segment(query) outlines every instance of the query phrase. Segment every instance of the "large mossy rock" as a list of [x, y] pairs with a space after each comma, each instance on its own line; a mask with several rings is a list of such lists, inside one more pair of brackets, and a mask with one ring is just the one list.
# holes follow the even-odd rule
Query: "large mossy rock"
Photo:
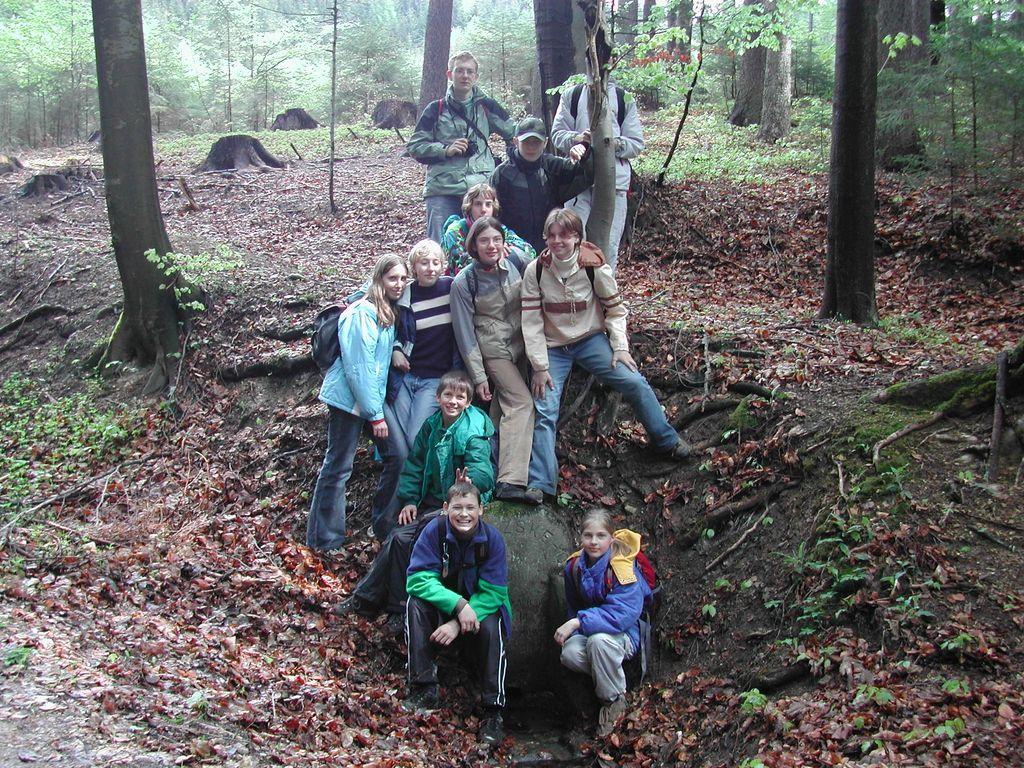
[[508, 555], [510, 594], [514, 616], [511, 642], [507, 652], [508, 664], [507, 687], [524, 691], [557, 690], [562, 678], [558, 647], [553, 639], [554, 631], [565, 619], [564, 596], [561, 574], [564, 560], [573, 549], [573, 537], [564, 515], [544, 507], [528, 507], [500, 502], [493, 502], [486, 507], [485, 519], [497, 528], [505, 539]]

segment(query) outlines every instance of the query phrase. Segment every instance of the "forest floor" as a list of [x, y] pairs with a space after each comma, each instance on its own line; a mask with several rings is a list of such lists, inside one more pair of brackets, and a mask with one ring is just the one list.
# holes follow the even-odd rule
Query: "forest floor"
[[[31, 200], [14, 194], [30, 173], [77, 159], [101, 176], [100, 154], [87, 146], [24, 154], [27, 171], [0, 178], [0, 325], [49, 308], [0, 331], [0, 765], [89, 765], [593, 765], [792, 766], [847, 765], [1020, 765], [1024, 719], [1024, 598], [1019, 579], [1024, 522], [1020, 474], [1024, 421], [1021, 397], [1010, 400], [998, 484], [983, 483], [992, 411], [938, 421], [872, 454], [876, 443], [931, 412], [873, 403], [870, 396], [884, 386], [991, 359], [1024, 337], [1024, 196], [1019, 189], [953, 192], [943, 183], [880, 177], [877, 208], [878, 328], [816, 320], [826, 251], [826, 177], [778, 168], [762, 184], [713, 178], [646, 190], [632, 243], [620, 259], [619, 282], [629, 300], [635, 354], [673, 419], [702, 450], [681, 467], [652, 461], [626, 406], [615, 424], [601, 425], [602, 392], [589, 392], [563, 431], [559, 508], [569, 515], [603, 504], [644, 536], [665, 585], [655, 678], [630, 694], [631, 713], [609, 740], [586, 739], [575, 753], [537, 737], [537, 718], [521, 705], [509, 714], [510, 738], [489, 756], [476, 748], [474, 712], [460, 683], [448, 687], [455, 704], [426, 716], [402, 712], [404, 651], [381, 622], [327, 613], [365, 570], [377, 546], [364, 532], [376, 466], [361, 448], [352, 482], [352, 536], [339, 556], [324, 561], [302, 546], [306, 511], [325, 440], [316, 372], [226, 380], [239, 365], [302, 356], [307, 326], [319, 307], [360, 283], [381, 253], [406, 250], [422, 233], [421, 166], [400, 155], [396, 139], [346, 141], [336, 170], [341, 214], [331, 217], [326, 204], [327, 165], [311, 153], [281, 172], [194, 175], [198, 146], [158, 145], [160, 188], [167, 228], [189, 276], [207, 288], [209, 305], [189, 331], [171, 402], [136, 399], [144, 373], [99, 381], [80, 364], [113, 327], [121, 298], [100, 183], [84, 175], [70, 190]], [[176, 180], [183, 176], [201, 208], [190, 210]]]

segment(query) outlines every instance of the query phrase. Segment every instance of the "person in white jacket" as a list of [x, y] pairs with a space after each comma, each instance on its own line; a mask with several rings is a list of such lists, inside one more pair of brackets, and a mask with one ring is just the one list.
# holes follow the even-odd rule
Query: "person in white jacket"
[[[628, 191], [631, 177], [630, 159], [638, 156], [645, 147], [642, 128], [635, 100], [609, 81], [607, 89], [607, 103], [611, 113], [611, 124], [614, 141], [616, 164], [616, 201], [610, 236], [610, 247], [605, 257], [614, 271], [617, 261], [619, 244], [625, 227]], [[551, 137], [555, 147], [578, 160], [591, 140], [590, 121], [588, 107], [590, 87], [578, 85], [563, 92], [552, 126]], [[566, 202], [566, 207], [575, 211], [586, 225], [591, 208], [593, 187]]]

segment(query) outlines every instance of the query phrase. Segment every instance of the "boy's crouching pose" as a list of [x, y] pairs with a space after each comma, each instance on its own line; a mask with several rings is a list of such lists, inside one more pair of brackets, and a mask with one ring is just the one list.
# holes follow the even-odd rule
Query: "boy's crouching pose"
[[414, 547], [407, 577], [407, 624], [409, 695], [405, 705], [410, 708], [433, 708], [438, 700], [436, 654], [439, 649], [457, 642], [474, 657], [484, 711], [479, 736], [482, 741], [494, 743], [504, 739], [502, 713], [505, 704], [506, 642], [510, 632], [511, 610], [508, 594], [508, 580], [505, 543], [497, 529], [481, 520], [483, 510], [478, 489], [470, 482], [456, 482], [448, 491], [443, 515], [432, 520], [423, 530]]

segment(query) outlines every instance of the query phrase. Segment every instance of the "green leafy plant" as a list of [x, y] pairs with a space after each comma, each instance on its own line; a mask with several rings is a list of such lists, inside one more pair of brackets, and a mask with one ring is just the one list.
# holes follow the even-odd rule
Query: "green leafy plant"
[[883, 706], [893, 702], [895, 698], [891, 691], [883, 687], [879, 687], [868, 684], [861, 684], [857, 690], [857, 698], [860, 699], [873, 701], [877, 705]]
[[768, 702], [767, 696], [755, 688], [739, 693], [741, 711], [747, 714], [752, 714], [763, 711]]
[[701, 612], [702, 616], [710, 619], [715, 617], [717, 614], [717, 608], [715, 602], [704, 603], [701, 608]]
[[25, 646], [16, 645], [7, 649], [4, 655], [4, 666], [22, 669], [26, 667], [33, 652], [32, 648]]
[[969, 682], [955, 678], [945, 679], [941, 686], [942, 691], [955, 695], [967, 695], [970, 691]]

